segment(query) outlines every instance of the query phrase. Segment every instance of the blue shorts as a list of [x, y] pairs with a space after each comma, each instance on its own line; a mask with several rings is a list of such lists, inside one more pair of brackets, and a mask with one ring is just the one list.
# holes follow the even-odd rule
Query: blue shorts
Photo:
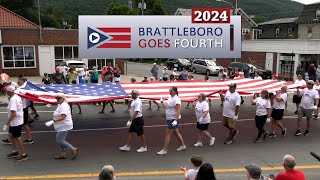
[[176, 126], [172, 126], [172, 124], [174, 120], [175, 119], [171, 120], [167, 120], [167, 125], [168, 129], [173, 130], [178, 128], [180, 121], [180, 119], [178, 119], [177, 124]]

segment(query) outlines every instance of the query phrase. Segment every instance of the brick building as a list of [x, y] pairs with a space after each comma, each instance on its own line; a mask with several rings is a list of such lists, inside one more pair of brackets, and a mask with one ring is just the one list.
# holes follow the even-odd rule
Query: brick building
[[[54, 73], [55, 67], [64, 60], [69, 60], [73, 59], [78, 60], [78, 34], [78, 30], [72, 29], [64, 29], [44, 28], [40, 29], [38, 25], [24, 18], [1, 6], [0, 7], [0, 65], [0, 71], [8, 74], [11, 76], [16, 76], [20, 74], [23, 74], [27, 76], [36, 76], [43, 75], [43, 73]], [[95, 65], [99, 70], [110, 62], [114, 65], [117, 63], [123, 72], [124, 68], [124, 61], [120, 59], [80, 59], [86, 63], [90, 70]]]

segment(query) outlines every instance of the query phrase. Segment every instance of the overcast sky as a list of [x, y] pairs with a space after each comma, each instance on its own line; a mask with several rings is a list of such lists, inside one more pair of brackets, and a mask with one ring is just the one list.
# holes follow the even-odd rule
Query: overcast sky
[[312, 4], [310, 3], [320, 2], [320, 0], [292, 0], [295, 1], [305, 4]]

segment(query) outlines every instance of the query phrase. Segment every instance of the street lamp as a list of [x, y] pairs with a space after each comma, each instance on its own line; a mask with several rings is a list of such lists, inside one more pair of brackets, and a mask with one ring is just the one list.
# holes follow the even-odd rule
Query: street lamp
[[146, 2], [145, 4], [144, 0], [141, 0], [143, 1], [138, 4], [138, 8], [141, 9], [142, 13], [142, 15], [144, 15], [144, 11], [146, 8]]
[[223, 0], [216, 0], [216, 2], [223, 2], [228, 4], [232, 7], [233, 11], [233, 14], [236, 15], [237, 15], [237, 9], [238, 7], [237, 0], [233, 0], [234, 2], [235, 3], [231, 3], [227, 1]]

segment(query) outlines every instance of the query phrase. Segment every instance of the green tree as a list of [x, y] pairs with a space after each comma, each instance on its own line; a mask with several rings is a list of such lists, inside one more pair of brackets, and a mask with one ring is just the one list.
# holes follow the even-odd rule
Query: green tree
[[256, 16], [252, 19], [258, 24], [265, 22], [265, 18], [264, 18], [260, 16]]
[[37, 13], [34, 0], [0, 0], [0, 5], [10, 10], [31, 21], [36, 22], [37, 22], [38, 18], [37, 17]]
[[111, 3], [113, 4], [110, 4], [106, 12], [106, 14], [111, 15], [137, 15], [137, 11], [133, 10], [135, 9], [130, 9], [127, 4]]

